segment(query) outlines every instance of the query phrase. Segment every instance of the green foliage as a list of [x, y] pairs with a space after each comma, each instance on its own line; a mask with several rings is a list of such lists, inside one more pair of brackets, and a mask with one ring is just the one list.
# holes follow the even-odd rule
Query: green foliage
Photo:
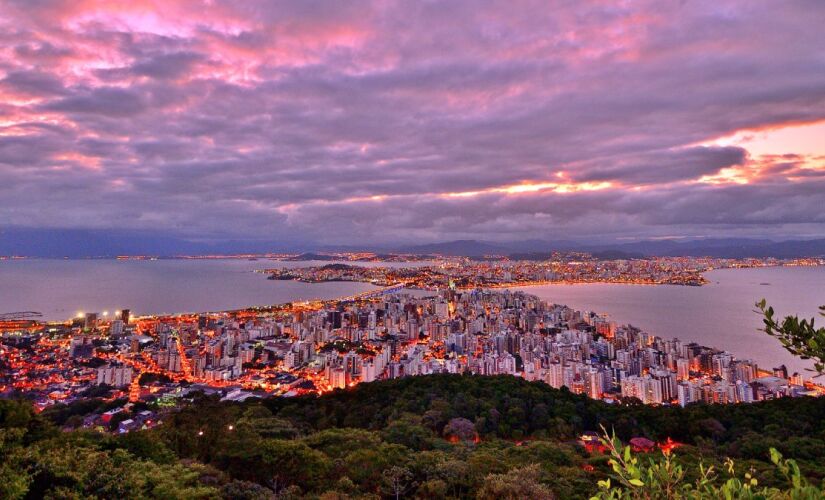
[[264, 404], [280, 417], [290, 420], [297, 426], [305, 426], [312, 430], [340, 427], [354, 427], [368, 429], [383, 429], [392, 421], [407, 413], [419, 416], [421, 425], [440, 436], [450, 420], [457, 418], [469, 420], [481, 436], [495, 436], [503, 438], [516, 438], [531, 435], [539, 431], [558, 437], [573, 438], [577, 427], [591, 427], [598, 424], [598, 415], [603, 405], [585, 396], [551, 389], [545, 385], [533, 384], [509, 376], [489, 377], [476, 376], [432, 375], [423, 382], [417, 377], [362, 384], [351, 390], [339, 391], [319, 397], [308, 397], [265, 400]]
[[536, 464], [521, 468], [514, 469], [505, 474], [491, 474], [486, 477], [477, 495], [477, 499], [490, 500], [504, 499], [509, 500], [519, 500], [528, 498], [538, 500], [546, 500], [554, 498], [551, 491], [544, 485], [539, 482], [539, 468]]
[[[573, 439], [583, 431], [597, 429], [601, 425], [614, 429], [622, 440], [642, 435], [655, 441], [670, 438], [683, 443], [714, 448], [720, 455], [764, 460], [766, 450], [773, 445], [786, 455], [795, 454], [789, 443], [803, 444], [806, 456], [815, 456], [825, 434], [825, 398], [780, 399], [745, 405], [691, 405], [686, 408], [642, 405], [610, 405], [543, 384], [508, 376], [433, 375], [358, 385], [352, 389], [322, 396], [267, 400], [261, 403], [281, 418], [310, 434], [324, 429], [353, 427], [368, 430], [384, 430], [394, 421], [409, 415], [420, 415], [420, 424], [440, 437], [451, 418], [463, 418], [472, 422], [482, 441], [493, 439], [517, 439], [517, 430], [522, 432], [522, 438], [539, 437], [552, 441]], [[794, 415], [794, 426], [786, 425], [789, 412]], [[430, 443], [436, 449], [443, 440], [437, 439]], [[753, 447], [752, 443], [762, 440], [766, 444]], [[509, 410], [518, 407], [520, 416]]]
[[686, 480], [686, 470], [669, 451], [663, 451], [660, 457], [648, 457], [646, 462], [634, 454], [629, 446], [625, 446], [614, 434], [606, 435], [602, 441], [609, 451], [614, 483], [610, 478], [598, 482], [599, 490], [592, 500], [647, 499], [777, 499], [821, 499], [824, 493], [821, 489], [808, 484], [794, 460], [785, 460], [777, 450], [770, 449], [770, 460], [787, 482], [784, 488], [761, 486], [752, 471], [745, 472], [742, 478], [738, 477], [735, 463], [731, 458], [725, 461], [726, 480], [720, 478], [714, 467], [699, 464], [697, 480], [691, 482]]
[[265, 440], [260, 446], [261, 450], [261, 463], [269, 479], [269, 485], [277, 492], [285, 486], [297, 486], [306, 491], [320, 489], [327, 481], [331, 466], [331, 462], [327, 456], [298, 441], [273, 440]]
[[382, 442], [377, 446], [370, 448], [355, 449], [343, 459], [342, 464], [347, 476], [364, 491], [378, 491], [383, 481], [383, 474], [385, 470], [395, 465], [405, 465], [411, 456], [410, 450], [402, 446]]
[[215, 498], [218, 490], [198, 483], [205, 466], [197, 464], [189, 465], [178, 464], [163, 466], [150, 461], [140, 461], [122, 449], [108, 452], [86, 447], [54, 447], [50, 445], [38, 447], [27, 456], [34, 474], [28, 496], [38, 498], [55, 497], [133, 498], [138, 497], [161, 498]]
[[[814, 360], [814, 370], [820, 374], [825, 373], [825, 327], [815, 328], [815, 319], [800, 319], [796, 316], [787, 316], [782, 320], [778, 320], [774, 317], [775, 313], [773, 307], [768, 306], [764, 298], [756, 304], [763, 316], [764, 330], [768, 335], [778, 338], [786, 350], [792, 354], [806, 360], [810, 359]], [[821, 315], [825, 317], [825, 306], [820, 306]]]
[[59, 403], [44, 410], [42, 416], [59, 426], [63, 426], [73, 417], [83, 416], [94, 413], [101, 413], [124, 405], [128, 401], [121, 399], [107, 402], [101, 399], [95, 398], [89, 399], [80, 399], [67, 405]]
[[291, 439], [298, 436], [299, 432], [289, 421], [274, 417], [270, 411], [263, 407], [255, 405], [250, 407], [244, 411], [240, 418], [233, 424], [228, 424], [233, 426], [233, 430], [237, 435], [247, 437], [253, 439], [270, 438], [277, 439]]
[[304, 438], [303, 442], [312, 448], [322, 452], [334, 459], [342, 458], [356, 449], [377, 447], [380, 444], [381, 438], [378, 434], [360, 429], [341, 428], [339, 429], [326, 429], [322, 431], [314, 433]]
[[21, 498], [26, 494], [32, 479], [27, 467], [23, 466], [23, 455], [20, 447], [25, 431], [18, 428], [1, 428], [0, 433], [0, 457], [4, 457], [0, 465], [0, 498], [14, 499]]
[[17, 429], [21, 432], [20, 439], [25, 445], [55, 435], [57, 431], [46, 418], [37, 414], [29, 403], [24, 401], [8, 400], [4, 400], [0, 399], [0, 428], [5, 429]]
[[406, 414], [399, 418], [392, 420], [382, 431], [382, 436], [385, 441], [392, 443], [399, 444], [418, 451], [432, 448], [432, 442], [435, 437], [432, 431], [420, 424], [421, 419], [418, 415]]
[[[119, 436], [87, 430], [60, 432], [52, 422], [65, 422], [67, 412], [82, 418], [78, 406], [67, 406], [37, 415], [28, 402], [0, 401], [0, 498], [310, 498], [314, 499], [445, 498], [646, 498], [633, 479], [662, 491], [709, 491], [742, 499], [741, 490], [791, 492], [787, 485], [797, 480], [800, 492], [822, 493], [814, 486], [825, 476], [825, 398], [784, 399], [749, 405], [718, 405], [681, 408], [611, 405], [513, 377], [438, 375], [366, 384], [324, 396], [231, 403], [200, 396], [190, 405], [160, 416], [160, 426]], [[600, 425], [615, 429], [615, 447], [625, 457], [619, 440], [641, 435], [657, 441], [670, 436], [684, 443], [676, 457], [630, 457], [615, 471], [615, 455], [589, 454], [570, 438]], [[769, 460], [773, 448], [797, 461]], [[735, 470], [726, 466], [725, 457], [735, 457]], [[610, 478], [609, 488], [600, 489], [597, 482]], [[100, 412], [100, 402], [88, 407]]]
[[267, 500], [274, 497], [272, 491], [254, 482], [234, 480], [228, 483], [223, 486], [220, 491], [221, 497], [234, 500]]
[[416, 491], [416, 498], [423, 499], [439, 499], [446, 498], [448, 493], [448, 487], [446, 482], [440, 479], [433, 479], [426, 481], [419, 486]]
[[398, 499], [408, 491], [417, 485], [413, 480], [413, 474], [409, 469], [399, 466], [391, 466], [383, 471], [382, 476], [382, 491], [387, 494], [393, 496]]
[[114, 449], [119, 448], [123, 449], [138, 458], [151, 461], [158, 464], [170, 464], [176, 462], [177, 458], [157, 433], [147, 432], [131, 432], [119, 436], [113, 441], [109, 448]]

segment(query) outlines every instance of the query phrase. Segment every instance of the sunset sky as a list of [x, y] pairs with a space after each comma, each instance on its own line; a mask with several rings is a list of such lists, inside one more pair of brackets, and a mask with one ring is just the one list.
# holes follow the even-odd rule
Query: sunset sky
[[338, 244], [439, 241], [456, 239], [515, 240], [523, 238], [610, 239], [711, 236], [825, 237], [825, 1], [708, 1], [590, 2], [456, 1], [341, 2], [179, 1], [0, 0], [0, 227], [146, 230], [197, 238], [258, 238]]

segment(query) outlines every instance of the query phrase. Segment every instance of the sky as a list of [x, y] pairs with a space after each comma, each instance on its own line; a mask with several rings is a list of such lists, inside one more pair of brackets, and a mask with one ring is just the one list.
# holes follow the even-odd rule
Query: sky
[[0, 0], [0, 228], [150, 231], [199, 239], [262, 239], [340, 244], [418, 243], [450, 240], [597, 239], [716, 237], [825, 237], [825, 2], [819, 1], [475, 1], [190, 1]]

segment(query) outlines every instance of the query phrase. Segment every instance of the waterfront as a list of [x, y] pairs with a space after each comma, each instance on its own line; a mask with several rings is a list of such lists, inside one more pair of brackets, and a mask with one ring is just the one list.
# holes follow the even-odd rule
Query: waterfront
[[704, 274], [711, 283], [701, 287], [604, 284], [559, 284], [519, 287], [546, 300], [609, 315], [611, 320], [621, 324], [630, 323], [658, 336], [690, 341], [727, 350], [740, 358], [753, 358], [761, 367], [769, 369], [783, 363], [792, 371], [801, 371], [813, 364], [793, 357], [782, 348], [778, 340], [772, 339], [756, 330], [761, 326], [761, 317], [753, 311], [755, 302], [764, 296], [780, 315], [796, 314], [809, 318], [816, 315], [818, 324], [825, 323], [825, 319], [818, 316], [817, 307], [825, 303], [825, 267], [815, 267], [781, 267], [715, 270]]
[[[302, 283], [294, 281], [268, 280], [255, 270], [277, 267], [300, 267], [326, 264], [322, 262], [283, 262], [264, 260], [159, 260], [155, 261], [79, 260], [32, 260], [0, 261], [0, 313], [31, 310], [42, 312], [44, 320], [64, 320], [82, 311], [113, 311], [127, 306], [137, 314], [155, 314], [232, 309], [316, 298], [329, 299], [375, 289], [369, 284], [353, 282]], [[609, 315], [617, 324], [629, 323], [665, 338], [678, 338], [728, 350], [739, 358], [752, 358], [767, 369], [783, 363], [793, 370], [799, 371], [810, 365], [793, 357], [782, 349], [779, 342], [759, 333], [760, 317], [752, 312], [755, 301], [765, 296], [780, 314], [800, 314], [808, 318], [816, 314], [818, 305], [825, 303], [825, 267], [777, 267], [771, 268], [716, 270], [706, 274], [711, 284], [701, 287], [609, 284], [545, 285], [522, 288], [546, 300]], [[369, 266], [410, 266], [414, 263], [358, 263]]]

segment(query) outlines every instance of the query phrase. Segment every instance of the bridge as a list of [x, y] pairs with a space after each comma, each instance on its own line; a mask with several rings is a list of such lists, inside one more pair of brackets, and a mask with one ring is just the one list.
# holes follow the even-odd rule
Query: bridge
[[22, 311], [18, 312], [0, 313], [0, 321], [10, 321], [27, 320], [31, 320], [42, 317], [42, 313], [34, 311]]
[[375, 290], [364, 292], [354, 295], [330, 300], [343, 302], [361, 300], [374, 298], [394, 293], [403, 289], [408, 285], [405, 283], [400, 283]]
[[401, 283], [394, 285], [377, 290], [365, 292], [356, 296], [356, 297], [361, 298], [372, 298], [394, 293], [404, 289], [407, 286], [406, 283]]

